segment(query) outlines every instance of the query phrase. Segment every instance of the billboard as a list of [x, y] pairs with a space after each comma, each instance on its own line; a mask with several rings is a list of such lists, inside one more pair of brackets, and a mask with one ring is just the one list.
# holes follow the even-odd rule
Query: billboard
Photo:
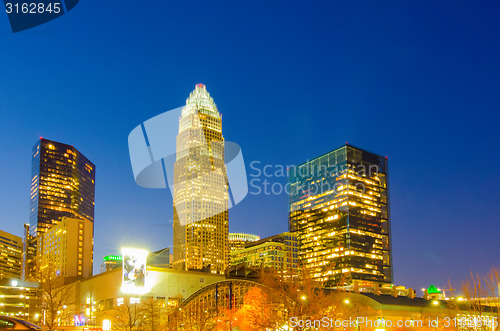
[[123, 293], [142, 294], [148, 293], [151, 289], [148, 283], [147, 270], [146, 265], [149, 252], [145, 250], [132, 248], [123, 248], [122, 251], [123, 258], [122, 277], [122, 285], [121, 289]]

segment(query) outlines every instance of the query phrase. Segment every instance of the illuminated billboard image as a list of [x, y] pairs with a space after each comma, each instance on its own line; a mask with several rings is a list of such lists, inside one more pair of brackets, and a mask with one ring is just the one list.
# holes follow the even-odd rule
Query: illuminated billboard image
[[123, 258], [122, 279], [122, 292], [128, 293], [143, 294], [149, 292], [147, 272], [146, 264], [149, 252], [145, 250], [132, 248], [123, 248], [122, 251]]

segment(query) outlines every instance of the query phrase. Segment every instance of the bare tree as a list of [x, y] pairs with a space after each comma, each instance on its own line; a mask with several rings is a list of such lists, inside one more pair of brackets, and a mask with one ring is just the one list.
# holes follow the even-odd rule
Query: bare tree
[[235, 323], [241, 330], [250, 330], [273, 329], [278, 319], [277, 316], [277, 311], [278, 305], [274, 302], [272, 302], [268, 292], [260, 286], [256, 286], [249, 289], [245, 295], [243, 300], [243, 304], [236, 312], [231, 311], [231, 322], [234, 314]]
[[450, 284], [451, 294], [454, 299], [450, 301], [450, 306], [457, 316], [456, 324], [458, 329], [465, 330], [499, 330], [498, 321], [500, 317], [500, 295], [498, 291], [500, 283], [499, 269], [494, 266], [486, 276], [482, 276], [470, 272], [470, 277], [465, 280], [461, 285], [460, 291], [463, 296], [458, 296], [458, 292]]
[[155, 331], [164, 329], [166, 325], [166, 310], [164, 301], [153, 297], [144, 298], [141, 302], [141, 310], [140, 312], [142, 316], [140, 329], [146, 331]]
[[65, 277], [57, 275], [56, 265], [49, 263], [40, 268], [40, 291], [42, 302], [42, 311], [44, 318], [44, 323], [50, 330], [59, 325], [59, 324], [63, 317], [69, 314], [68, 307], [74, 307], [74, 283], [65, 284]]
[[500, 325], [499, 327], [500, 319], [500, 271], [499, 267], [493, 267], [490, 271], [485, 278], [485, 287], [488, 294], [487, 304], [492, 308], [493, 314], [495, 318], [496, 326], [494, 322], [495, 330], [500, 330]]
[[219, 312], [214, 308], [209, 306], [209, 302], [199, 302], [201, 303], [184, 308], [178, 308], [178, 323], [177, 328], [178, 330], [195, 331], [204, 331], [213, 330], [218, 322], [220, 318]]
[[179, 329], [177, 327], [180, 323], [181, 313], [180, 315], [181, 311], [178, 306], [180, 302], [182, 302], [183, 297], [180, 295], [177, 296], [172, 298], [168, 298], [168, 300], [166, 303], [167, 308], [165, 312], [167, 321], [166, 322], [166, 329], [170, 331], [171, 330], [175, 330]]
[[121, 331], [133, 331], [138, 329], [142, 322], [143, 316], [142, 307], [141, 303], [137, 301], [132, 298], [128, 297], [122, 304], [113, 309], [114, 323], [114, 328]]
[[[338, 318], [346, 313], [352, 306], [346, 306], [344, 302], [345, 291], [334, 289], [325, 289], [320, 282], [314, 280], [309, 269], [304, 268], [297, 272], [280, 273], [273, 270], [265, 270], [260, 281], [264, 284], [271, 301], [279, 305], [278, 314], [273, 315], [276, 318], [274, 326], [280, 326], [288, 324], [292, 316], [302, 320], [310, 319], [314, 320], [324, 318]], [[345, 281], [342, 277], [337, 285], [344, 285]], [[307, 330], [307, 327], [297, 327], [296, 330]]]

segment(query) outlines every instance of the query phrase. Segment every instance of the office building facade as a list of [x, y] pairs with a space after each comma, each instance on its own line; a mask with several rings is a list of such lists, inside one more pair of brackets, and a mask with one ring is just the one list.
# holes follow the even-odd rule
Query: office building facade
[[92, 276], [93, 259], [93, 222], [87, 219], [80, 219], [65, 217], [64, 216], [60, 222], [38, 237], [38, 253], [41, 262], [40, 267], [42, 274], [45, 268], [48, 268], [47, 272], [52, 273], [56, 276], [83, 278], [87, 278]]
[[22, 239], [19, 237], [1, 230], [0, 231], [0, 279], [15, 279], [20, 280], [22, 272], [22, 256], [23, 246]]
[[174, 166], [174, 181], [173, 198], [174, 206], [173, 229], [174, 241], [173, 267], [182, 270], [202, 270], [214, 273], [222, 274], [228, 265], [229, 257], [228, 230], [228, 216], [229, 198], [227, 178], [224, 155], [224, 139], [222, 133], [222, 118], [212, 98], [203, 84], [198, 84], [187, 100], [179, 122], [179, 133], [177, 137], [176, 154], [176, 160]]
[[390, 224], [388, 169], [388, 158], [346, 144], [340, 148], [293, 168], [289, 169], [290, 201], [289, 228], [297, 235], [299, 246], [301, 266], [310, 272], [313, 278], [328, 286], [340, 286], [359, 281], [361, 286], [379, 283], [392, 283], [391, 229]]
[[0, 279], [0, 315], [14, 317], [39, 323], [41, 320], [41, 310], [40, 299], [38, 295], [39, 288], [39, 284], [35, 282], [28, 282], [17, 280]]
[[280, 271], [296, 273], [298, 269], [298, 245], [296, 233], [286, 232], [280, 234], [247, 243], [245, 248], [231, 251], [231, 265], [234, 266], [244, 264], [249, 267], [256, 267], [273, 268]]
[[41, 138], [32, 149], [32, 169], [30, 203], [30, 217], [29, 226], [24, 226], [28, 231], [25, 235], [25, 249], [23, 260], [24, 264], [23, 271], [25, 280], [37, 280], [41, 257], [36, 255], [40, 250], [37, 237], [45, 233], [53, 226], [59, 223], [65, 217], [89, 220], [93, 223], [94, 219], [95, 191], [95, 165], [73, 146]]
[[229, 239], [230, 253], [231, 253], [236, 250], [243, 249], [244, 249], [247, 244], [260, 240], [260, 236], [251, 234], [243, 233], [229, 233]]
[[34, 146], [32, 154], [32, 168], [30, 210], [30, 234], [34, 237], [45, 232], [51, 227], [61, 221], [63, 217], [87, 219], [93, 222], [94, 218], [95, 174], [95, 165], [91, 162], [73, 146], [41, 138]]

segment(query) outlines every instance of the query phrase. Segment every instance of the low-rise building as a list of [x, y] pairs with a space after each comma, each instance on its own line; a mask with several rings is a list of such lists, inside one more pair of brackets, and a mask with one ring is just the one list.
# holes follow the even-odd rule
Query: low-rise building
[[229, 238], [230, 252], [236, 251], [234, 250], [244, 249], [247, 244], [260, 240], [260, 236], [251, 234], [243, 233], [229, 233], [228, 240]]
[[121, 314], [131, 314], [124, 310], [131, 305], [143, 304], [148, 300], [154, 300], [156, 306], [162, 309], [177, 305], [192, 294], [205, 286], [225, 279], [224, 275], [199, 272], [185, 271], [169, 268], [160, 268], [148, 267], [146, 276], [148, 289], [140, 293], [127, 293], [122, 286], [123, 280], [123, 270], [118, 268], [66, 285], [71, 302], [65, 302], [65, 307], [61, 312], [62, 319], [58, 323], [63, 326], [89, 326], [100, 327], [107, 323], [114, 325], [123, 323]]
[[41, 319], [41, 312], [37, 295], [39, 284], [35, 282], [28, 282], [17, 280], [12, 280], [2, 279], [0, 282], [0, 315], [4, 315], [29, 320], [35, 322], [39, 322]]
[[246, 244], [244, 249], [234, 250], [231, 254], [231, 265], [235, 266], [240, 264], [244, 264], [250, 267], [255, 267], [274, 268], [278, 270], [298, 270], [298, 255], [297, 238], [294, 233], [286, 232], [280, 234], [265, 238], [252, 242]]

